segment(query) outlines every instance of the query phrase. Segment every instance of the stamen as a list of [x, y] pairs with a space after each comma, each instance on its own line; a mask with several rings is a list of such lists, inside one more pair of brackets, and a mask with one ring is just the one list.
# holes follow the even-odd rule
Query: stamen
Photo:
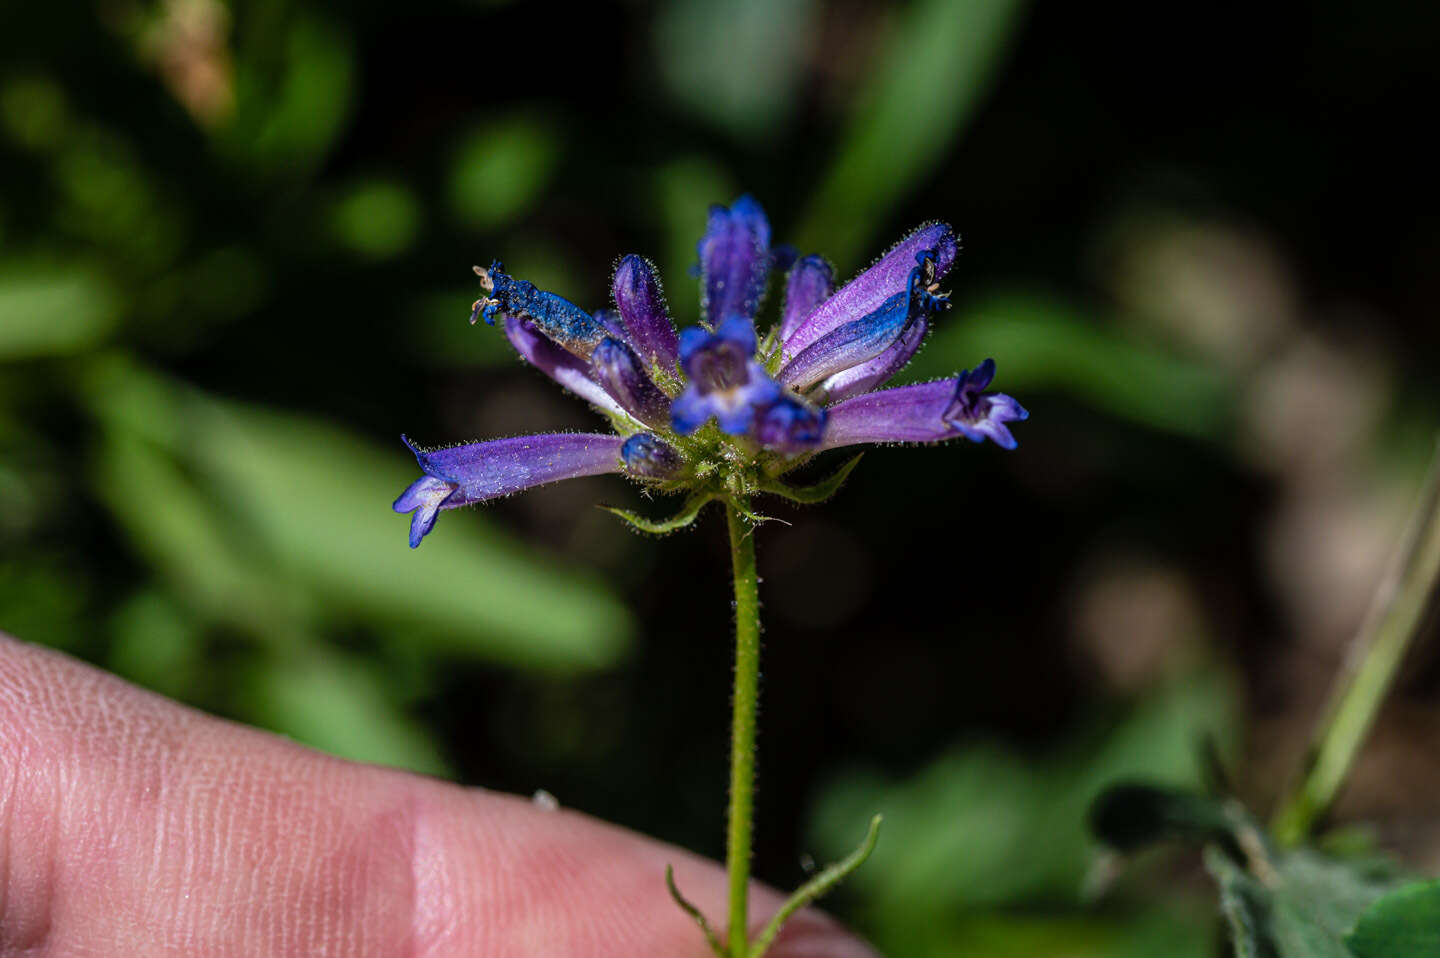
[[494, 291], [494, 282], [488, 270], [480, 266], [476, 265], [472, 267], [474, 272], [479, 278], [482, 291], [488, 294]]

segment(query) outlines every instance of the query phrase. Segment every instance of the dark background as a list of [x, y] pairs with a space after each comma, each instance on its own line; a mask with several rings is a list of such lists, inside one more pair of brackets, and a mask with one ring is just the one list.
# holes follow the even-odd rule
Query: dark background
[[[888, 816], [879, 852], [830, 905], [894, 955], [1213, 955], [1219, 944], [1210, 894], [1191, 857], [1148, 858], [1094, 905], [1080, 899], [1097, 855], [1082, 826], [1089, 799], [1118, 777], [1197, 785], [1201, 740], [1217, 742], [1241, 794], [1263, 815], [1281, 792], [1414, 498], [1440, 419], [1436, 380], [1440, 193], [1427, 137], [1437, 98], [1437, 7], [1421, 3], [1218, 4], [1190, 11], [1133, 3], [713, 1], [666, 4], [105, 2], [6, 5], [0, 25], [0, 629], [65, 649], [180, 699], [343, 754], [509, 791], [550, 790], [562, 803], [719, 858], [723, 850], [731, 628], [724, 534], [716, 512], [688, 535], [636, 537], [594, 503], [673, 511], [617, 478], [577, 480], [446, 517], [414, 554], [389, 504], [416, 472], [398, 434], [431, 444], [599, 424], [584, 405], [517, 361], [497, 331], [465, 324], [476, 288], [468, 266], [490, 260], [592, 309], [605, 305], [614, 260], [641, 251], [660, 264], [678, 323], [697, 317], [694, 252], [707, 205], [750, 191], [767, 207], [777, 240], [829, 256], [847, 277], [920, 221], [944, 217], [964, 235], [948, 313], [904, 380], [948, 374], [994, 356], [1000, 387], [1031, 409], [1016, 452], [966, 444], [873, 450], [833, 502], [801, 511], [776, 502], [758, 536], [765, 631], [756, 873], [784, 887], [853, 846], [873, 810]], [[1337, 810], [1418, 868], [1440, 868], [1438, 667], [1421, 646]]]

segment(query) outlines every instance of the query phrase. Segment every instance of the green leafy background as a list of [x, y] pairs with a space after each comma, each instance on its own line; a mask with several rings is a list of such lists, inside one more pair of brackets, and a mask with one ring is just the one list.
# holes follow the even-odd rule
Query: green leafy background
[[[416, 473], [399, 433], [428, 444], [596, 425], [592, 414], [517, 360], [494, 330], [467, 326], [474, 263], [501, 256], [516, 273], [594, 309], [606, 304], [611, 264], [632, 250], [657, 260], [676, 319], [695, 320], [694, 247], [708, 204], [752, 191], [769, 209], [777, 239], [828, 255], [846, 277], [925, 218], [948, 218], [965, 236], [948, 313], [904, 378], [945, 376], [995, 356], [999, 380], [1033, 411], [1014, 455], [983, 446], [875, 450], [825, 507], [771, 505], [759, 548], [767, 631], [756, 871], [786, 887], [851, 848], [876, 810], [887, 816], [878, 851], [829, 905], [896, 956], [1202, 956], [1229, 946], [1198, 854], [1154, 851], [1094, 900], [1104, 858], [1085, 833], [1085, 810], [1106, 785], [1127, 777], [1198, 788], [1208, 738], [1257, 809], [1280, 790], [1414, 492], [1437, 423], [1435, 287], [1440, 201], [1416, 128], [1435, 100], [1434, 12], [1400, 3], [1193, 12], [1179, 29], [1148, 4], [935, 0], [893, 4], [701, 0], [575, 6], [512, 3], [139, 0], [125, 4], [8, 4], [0, 12], [0, 629], [77, 654], [173, 697], [343, 755], [520, 792], [546, 788], [564, 803], [715, 856], [721, 852], [729, 673], [723, 532], [704, 514], [693, 533], [657, 540], [632, 535], [596, 502], [658, 516], [673, 508], [612, 477], [577, 481], [446, 517], [414, 553], [389, 503]], [[1377, 822], [1370, 839], [1431, 874], [1440, 863], [1435, 668], [1425, 657], [1408, 673], [1338, 814]], [[1327, 944], [1365, 958], [1434, 952], [1434, 885], [1416, 885], [1326, 930]], [[1290, 914], [1248, 875], [1212, 862], [1227, 899]]]

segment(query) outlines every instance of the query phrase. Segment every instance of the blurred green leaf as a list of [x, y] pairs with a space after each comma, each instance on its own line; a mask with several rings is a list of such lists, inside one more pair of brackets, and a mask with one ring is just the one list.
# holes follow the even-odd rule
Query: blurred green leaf
[[813, 836], [823, 858], [844, 852], [855, 828], [877, 812], [885, 815], [886, 831], [871, 863], [853, 876], [849, 887], [864, 899], [864, 911], [883, 929], [893, 921], [920, 921], [961, 909], [1054, 898], [1072, 901], [1090, 862], [1092, 847], [1086, 832], [1086, 811], [1102, 791], [1116, 779], [1145, 778], [1185, 786], [1199, 786], [1203, 774], [1196, 744], [1207, 734], [1225, 743], [1233, 739], [1239, 710], [1234, 691], [1221, 675], [1205, 671], [1166, 686], [1139, 702], [1121, 722], [1096, 735], [1082, 737], [1046, 762], [1033, 762], [994, 746], [967, 746], [948, 753], [908, 780], [895, 782], [853, 774], [824, 793], [813, 818]]
[[214, 621], [223, 622], [263, 639], [291, 627], [295, 621], [310, 619], [310, 600], [295, 582], [286, 581], [247, 555], [233, 527], [228, 527], [222, 511], [161, 447], [112, 424], [103, 441], [97, 458], [93, 487], [125, 530], [137, 551], [155, 566], [198, 614]]
[[1345, 942], [1357, 958], [1412, 958], [1424, 955], [1440, 955], [1440, 879], [1407, 885], [1382, 897], [1362, 913], [1354, 928], [1345, 938]]
[[55, 222], [66, 231], [106, 249], [106, 255], [126, 265], [126, 269], [158, 270], [174, 262], [184, 249], [187, 209], [166, 191], [163, 183], [130, 142], [99, 125], [87, 125], [67, 140], [51, 168], [62, 201], [56, 207]]
[[1199, 438], [1219, 438], [1232, 415], [1233, 391], [1221, 371], [1196, 362], [1179, 359], [1156, 348], [1128, 340], [1069, 307], [1054, 301], [1025, 294], [1012, 293], [993, 296], [948, 315], [906, 371], [906, 379], [921, 379], [952, 375], [962, 368], [973, 368], [987, 357], [998, 357], [996, 388], [1024, 400], [1026, 390], [1062, 389], [1112, 415], [1156, 429]]
[[[1267, 863], [1263, 877], [1251, 873], [1212, 846], [1206, 853], [1206, 865], [1220, 883], [1222, 907], [1229, 921], [1237, 955], [1243, 958], [1355, 958], [1342, 940], [1362, 912], [1394, 886], [1393, 877], [1378, 878], [1362, 868], [1326, 858], [1308, 850], [1293, 851]], [[1407, 957], [1421, 952], [1406, 952]]]
[[693, 156], [672, 162], [659, 170], [656, 177], [657, 203], [662, 212], [665, 235], [664, 258], [659, 264], [661, 277], [669, 277], [672, 283], [664, 290], [672, 314], [678, 327], [692, 324], [699, 319], [699, 279], [692, 277], [691, 268], [698, 265], [697, 243], [704, 232], [710, 204], [732, 201], [739, 192], [730, 175], [706, 157]]
[[32, 550], [23, 558], [7, 558], [0, 562], [0, 630], [30, 641], [72, 651], [79, 651], [88, 636], [87, 608], [89, 601], [89, 582], [75, 573], [71, 565], [62, 557], [39, 554]]
[[477, 286], [472, 285], [421, 294], [407, 304], [404, 310], [405, 343], [414, 355], [436, 366], [470, 368], [474, 367], [508, 365], [519, 362], [516, 351], [500, 330], [479, 324], [471, 325], [468, 320], [472, 302], [481, 294]]
[[0, 123], [11, 140], [26, 148], [34, 150], [51, 149], [58, 145], [67, 127], [68, 113], [64, 92], [54, 80], [43, 76], [24, 76], [8, 80], [0, 89]]
[[353, 184], [335, 203], [330, 212], [330, 228], [337, 240], [352, 251], [371, 259], [387, 259], [404, 252], [414, 243], [420, 227], [421, 213], [418, 201], [408, 186], [387, 180], [373, 179]]
[[768, 135], [790, 114], [811, 38], [815, 36], [813, 0], [678, 0], [663, 6], [656, 20], [656, 48], [660, 70], [669, 92], [693, 114], [704, 118], [742, 140]]
[[0, 360], [72, 354], [89, 348], [103, 340], [115, 325], [118, 304], [109, 286], [95, 271], [79, 264], [61, 265], [27, 264], [12, 260], [0, 265]]
[[[319, 163], [347, 122], [350, 113], [355, 63], [353, 44], [345, 30], [306, 13], [283, 25], [268, 20], [264, 26], [280, 32], [242, 31], [235, 68], [236, 109], [231, 123], [218, 127], [222, 145], [235, 157], [252, 161], [266, 170], [304, 177]], [[267, 18], [255, 17], [257, 23]]]
[[205, 684], [202, 674], [205, 664], [202, 632], [197, 622], [176, 605], [164, 592], [151, 589], [137, 594], [125, 602], [113, 615], [110, 625], [112, 639], [107, 664], [116, 673], [142, 686], [175, 698], [189, 699]]
[[510, 221], [533, 204], [551, 177], [560, 151], [558, 138], [551, 127], [534, 116], [523, 115], [488, 123], [466, 135], [454, 153], [448, 182], [449, 201], [456, 216], [468, 225], [478, 229], [490, 229]]
[[[608, 665], [626, 650], [633, 630], [627, 610], [598, 584], [526, 549], [473, 514], [455, 514], [416, 551], [405, 546], [405, 519], [392, 513], [389, 503], [419, 474], [402, 445], [388, 454], [321, 422], [231, 404], [170, 384], [121, 360], [97, 366], [88, 390], [98, 415], [111, 425], [110, 460], [124, 463], [105, 476], [107, 501], [127, 521], [140, 548], [154, 551], [182, 580], [210, 570], [197, 587], [248, 590], [272, 579], [303, 591], [325, 616], [397, 631], [441, 649], [527, 667], [571, 671]], [[165, 446], [165, 455], [143, 452], [152, 442]], [[193, 553], [193, 567], [175, 568]]]
[[888, 41], [882, 59], [861, 94], [837, 158], [813, 197], [796, 240], [802, 250], [822, 250], [843, 267], [854, 262], [877, 225], [953, 145], [953, 138], [975, 110], [1024, 9], [1024, 0], [922, 0], [909, 6]]
[[344, 758], [407, 769], [426, 774], [449, 777], [453, 774], [425, 729], [399, 709], [380, 666], [319, 648], [314, 642], [299, 642], [300, 652], [262, 661], [249, 670], [243, 699], [252, 719], [306, 744]]
[[912, 958], [1215, 958], [1210, 913], [1188, 915], [1183, 907], [1129, 914], [1119, 917], [1096, 914], [1059, 914], [1035, 910], [1014, 914], [944, 914], [916, 922], [882, 943], [890, 954]]
[[407, 630], [453, 650], [490, 657], [516, 665], [571, 670], [597, 667], [614, 661], [629, 642], [631, 625], [626, 609], [594, 583], [534, 555], [472, 515], [456, 514], [417, 551], [404, 543], [405, 521], [390, 510], [390, 502], [420, 474], [401, 445], [389, 456], [322, 424], [254, 410], [211, 406], [202, 426], [204, 440], [194, 451], [214, 481], [265, 542], [279, 568], [314, 585], [332, 610], [349, 612], [360, 620]]

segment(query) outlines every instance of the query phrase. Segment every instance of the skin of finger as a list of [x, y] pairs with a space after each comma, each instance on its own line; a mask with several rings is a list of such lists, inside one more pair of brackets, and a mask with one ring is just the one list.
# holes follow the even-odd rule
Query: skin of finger
[[[707, 955], [699, 932], [664, 892], [663, 867], [671, 862], [682, 890], [721, 924], [726, 882], [717, 865], [571, 811], [545, 811], [529, 801], [328, 757], [271, 735], [205, 716], [61, 655], [0, 636], [0, 955], [128, 956], [520, 956]], [[813, 909], [794, 918], [771, 953], [776, 958], [843, 958], [876, 954]], [[756, 885], [752, 909], [758, 926], [780, 904], [777, 893]]]

